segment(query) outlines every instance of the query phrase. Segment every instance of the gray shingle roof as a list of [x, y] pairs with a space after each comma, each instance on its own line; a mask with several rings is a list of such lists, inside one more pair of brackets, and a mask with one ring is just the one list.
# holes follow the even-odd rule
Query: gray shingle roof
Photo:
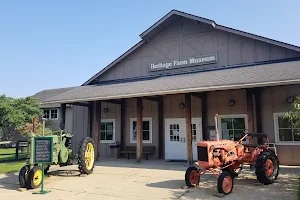
[[266, 64], [251, 66], [225, 68], [216, 70], [186, 74], [160, 77], [151, 79], [132, 82], [104, 85], [82, 86], [76, 87], [68, 91], [48, 99], [43, 103], [65, 103], [91, 101], [96, 100], [115, 99], [142, 96], [148, 96], [168, 94], [191, 92], [196, 92], [218, 90], [232, 89], [269, 86], [300, 83], [300, 61], [292, 61], [288, 62], [285, 62]]
[[[52, 89], [44, 90], [39, 92], [32, 96], [39, 98], [38, 99], [40, 103], [44, 103], [43, 102], [47, 101], [47, 99], [52, 98], [58, 95], [68, 91], [72, 89], [74, 89], [74, 87], [67, 87], [69, 88], [64, 88]], [[60, 104], [56, 104], [58, 103], [54, 104], [48, 104], [44, 105], [42, 104], [42, 108], [50, 108], [60, 107]]]

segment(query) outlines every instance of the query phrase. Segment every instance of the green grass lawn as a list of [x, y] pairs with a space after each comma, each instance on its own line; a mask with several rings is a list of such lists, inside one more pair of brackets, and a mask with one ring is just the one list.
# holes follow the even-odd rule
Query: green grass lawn
[[[0, 157], [0, 161], [7, 161], [14, 160], [15, 158], [15, 150], [16, 152], [15, 148], [9, 148], [5, 149], [0, 149]], [[19, 151], [19, 159], [26, 158], [27, 155], [25, 153], [21, 153], [21, 151]], [[9, 155], [1, 155], [2, 154], [11, 154]]]
[[17, 162], [1, 163], [0, 164], [0, 174], [12, 172], [18, 171], [25, 165], [25, 161], [17, 161]]

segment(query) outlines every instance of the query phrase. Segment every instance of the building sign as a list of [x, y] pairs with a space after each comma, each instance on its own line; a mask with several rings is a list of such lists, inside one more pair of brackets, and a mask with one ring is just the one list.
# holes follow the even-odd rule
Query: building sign
[[166, 70], [170, 69], [186, 67], [200, 65], [215, 63], [217, 62], [217, 55], [215, 54], [211, 55], [209, 55], [197, 57], [188, 58], [186, 59], [182, 59], [170, 61], [155, 63], [150, 63], [149, 67], [149, 71], [153, 71]]

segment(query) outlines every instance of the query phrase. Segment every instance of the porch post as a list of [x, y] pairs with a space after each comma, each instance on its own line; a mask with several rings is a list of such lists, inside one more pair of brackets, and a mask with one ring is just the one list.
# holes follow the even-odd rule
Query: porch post
[[253, 103], [253, 93], [252, 88], [248, 88], [250, 89], [246, 89], [246, 94], [247, 110], [248, 125], [248, 129], [250, 132], [254, 132], [254, 120]]
[[159, 137], [158, 135], [159, 143], [159, 158], [162, 159], [164, 158], [164, 121], [163, 103], [163, 97], [161, 96], [159, 97], [158, 98], [158, 131]]
[[121, 136], [121, 149], [123, 150], [125, 147], [125, 121], [126, 117], [125, 110], [125, 99], [121, 99], [121, 111], [120, 116], [121, 114], [121, 119], [120, 124], [121, 128], [120, 132]]
[[142, 154], [142, 99], [143, 98], [139, 97], [135, 99], [137, 100], [137, 123], [136, 128], [137, 140], [136, 153], [136, 157], [137, 163], [139, 163], [141, 162]]
[[202, 118], [202, 132], [203, 140], [207, 140], [209, 137], [207, 131], [207, 92], [203, 92], [202, 95], [201, 102]]
[[[255, 106], [255, 114], [256, 126], [256, 130], [258, 133], [262, 133], [263, 129], [262, 131], [262, 121], [261, 104], [261, 88], [255, 88], [254, 90]], [[258, 144], [263, 144], [263, 138], [258, 138]]]
[[191, 165], [192, 165], [193, 161], [192, 151], [192, 147], [191, 126], [191, 95], [192, 94], [189, 93], [185, 94], [185, 109], [186, 127], [186, 132], [187, 150], [187, 156], [188, 164]]
[[96, 156], [96, 160], [99, 160], [100, 156], [100, 136], [101, 120], [101, 101], [94, 101], [92, 105], [93, 105], [92, 108], [92, 139], [93, 139], [96, 146], [96, 153], [95, 151]]
[[92, 135], [93, 129], [93, 113], [94, 115], [93, 111], [94, 105], [93, 107], [93, 102], [89, 102], [88, 112], [89, 114], [89, 125], [88, 129], [89, 127], [89, 132], [88, 132], [90, 137], [94, 136]]
[[60, 129], [65, 129], [65, 125], [66, 115], [66, 104], [61, 104], [60, 115]]

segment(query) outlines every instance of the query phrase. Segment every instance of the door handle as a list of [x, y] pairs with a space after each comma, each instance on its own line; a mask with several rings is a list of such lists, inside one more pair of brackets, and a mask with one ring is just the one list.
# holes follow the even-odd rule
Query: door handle
[[182, 142], [182, 137], [180, 137], [180, 142]]
[[185, 142], [185, 137], [183, 137], [184, 142], [183, 140], [184, 144]]

